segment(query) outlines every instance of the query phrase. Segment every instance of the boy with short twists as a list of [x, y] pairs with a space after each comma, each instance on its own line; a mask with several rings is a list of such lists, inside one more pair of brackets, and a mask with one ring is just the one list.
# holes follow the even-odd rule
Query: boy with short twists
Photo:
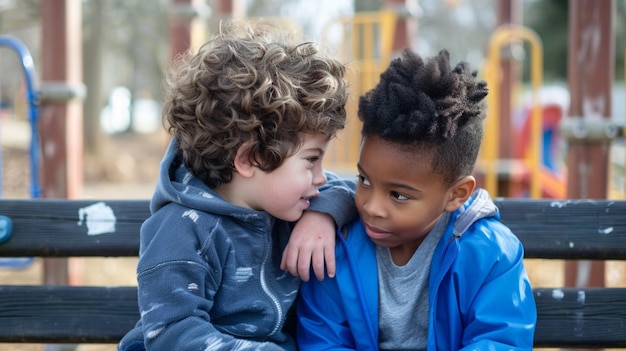
[[498, 210], [485, 190], [477, 189], [472, 173], [482, 139], [487, 87], [464, 62], [451, 67], [447, 50], [426, 60], [407, 49], [382, 74], [379, 84], [359, 100], [359, 116], [363, 123], [355, 201], [360, 217], [338, 233], [336, 252], [336, 279], [312, 280], [302, 284], [298, 306], [298, 342], [301, 350], [532, 350], [536, 312], [533, 294], [523, 263], [523, 247], [511, 231], [499, 221]]
[[[344, 77], [345, 67], [341, 62], [320, 52], [315, 44], [308, 42], [293, 44], [263, 28], [225, 24], [219, 34], [202, 47], [196, 55], [185, 56], [172, 69], [167, 79], [163, 116], [166, 125], [173, 138], [162, 161], [158, 182], [151, 204], [151, 215], [141, 227], [141, 244], [137, 269], [140, 322], [120, 341], [119, 350], [296, 350], [295, 339], [282, 331], [288, 311], [296, 298], [301, 280], [280, 269], [281, 254], [288, 241], [293, 224], [307, 208], [322, 208], [330, 212], [342, 212], [346, 217], [336, 217], [337, 224], [344, 224], [357, 215], [333, 209], [335, 201], [352, 203], [352, 191], [337, 179], [336, 186], [322, 169], [322, 162], [329, 140], [345, 125], [347, 90]], [[321, 244], [334, 247], [334, 233]]]

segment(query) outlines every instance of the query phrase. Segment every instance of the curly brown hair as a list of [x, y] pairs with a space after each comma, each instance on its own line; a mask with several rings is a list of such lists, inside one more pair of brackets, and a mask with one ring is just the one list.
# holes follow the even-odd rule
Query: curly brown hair
[[322, 133], [330, 140], [346, 123], [347, 84], [344, 79], [346, 66], [336, 58], [323, 54], [315, 43], [307, 42], [294, 43], [283, 33], [268, 25], [257, 25], [229, 22], [220, 26], [219, 33], [200, 48], [197, 54], [185, 53], [173, 64], [165, 81], [163, 121], [170, 134], [174, 136], [182, 153], [185, 166], [212, 189], [232, 180], [234, 160], [240, 147], [245, 146], [249, 160], [260, 169], [269, 172], [279, 167], [285, 159], [295, 153], [301, 145], [304, 133]]
[[486, 113], [485, 97], [488, 93], [486, 82], [477, 78], [477, 72], [472, 70], [466, 62], [461, 62], [452, 68], [448, 51], [444, 49], [435, 56], [424, 59], [409, 49], [405, 49], [401, 56], [393, 60], [388, 68], [381, 76], [379, 84], [359, 99], [359, 118], [363, 122], [362, 133], [365, 137], [374, 135], [402, 146], [416, 155], [431, 155], [431, 167], [433, 172], [442, 176], [444, 182], [451, 184], [460, 177], [471, 174], [478, 154], [483, 135], [483, 123]]

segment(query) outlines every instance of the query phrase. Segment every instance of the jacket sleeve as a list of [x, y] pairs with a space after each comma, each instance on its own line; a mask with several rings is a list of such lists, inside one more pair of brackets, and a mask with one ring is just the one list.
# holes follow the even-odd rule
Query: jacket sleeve
[[342, 306], [336, 279], [327, 278], [322, 281], [314, 279], [302, 283], [297, 306], [298, 319], [297, 330], [297, 337], [299, 351], [344, 350], [356, 350], [355, 342]]
[[340, 228], [346, 225], [356, 218], [358, 214], [354, 201], [354, 197], [356, 186], [356, 178], [352, 179], [342, 178], [332, 172], [326, 171], [327, 182], [324, 186], [320, 187], [320, 195], [311, 201], [311, 205], [309, 210], [325, 213], [332, 216], [338, 228]]
[[[459, 296], [465, 296], [466, 300], [461, 297], [460, 306], [464, 313], [465, 326], [461, 343], [464, 350], [488, 349], [493, 350], [532, 350], [536, 320], [536, 309], [533, 292], [523, 262], [523, 247], [507, 228], [503, 228], [504, 236], [494, 241], [498, 247], [474, 247], [477, 252], [464, 252], [463, 257], [467, 258], [456, 267], [461, 269], [466, 280], [473, 276], [474, 282], [467, 282], [465, 291], [459, 287]], [[477, 258], [481, 255], [492, 255], [493, 259]]]

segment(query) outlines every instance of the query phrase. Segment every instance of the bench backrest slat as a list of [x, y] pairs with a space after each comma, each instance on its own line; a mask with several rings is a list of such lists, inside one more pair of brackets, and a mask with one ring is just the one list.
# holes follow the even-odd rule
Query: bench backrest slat
[[149, 215], [149, 200], [98, 201], [76, 200], [42, 200], [0, 200], [0, 214], [11, 219], [13, 228], [11, 239], [0, 245], [0, 257], [27, 257], [32, 256], [41, 257], [102, 256], [137, 256], [139, 245], [139, 230], [142, 223]]
[[523, 243], [526, 258], [626, 260], [626, 201], [594, 200], [562, 200], [496, 199], [495, 203], [501, 211], [501, 221], [509, 227]]
[[[149, 215], [149, 200], [144, 200], [0, 200], [0, 214], [11, 218], [13, 222], [13, 238], [0, 246], [0, 257], [38, 256], [43, 257], [94, 256], [136, 256], [138, 252], [140, 225]], [[626, 201], [591, 200], [571, 200], [567, 201], [516, 199], [495, 199], [496, 204], [500, 209], [501, 219], [523, 242], [526, 258], [577, 259], [609, 259], [626, 260]], [[100, 203], [111, 210], [116, 220], [114, 233], [88, 235], [88, 218], [79, 218], [80, 210]], [[90, 218], [94, 226], [106, 226], [108, 219]]]

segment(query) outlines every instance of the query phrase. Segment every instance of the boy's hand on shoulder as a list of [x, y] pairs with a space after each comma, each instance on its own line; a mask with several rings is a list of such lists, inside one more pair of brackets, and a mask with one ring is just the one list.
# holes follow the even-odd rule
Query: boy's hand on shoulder
[[335, 225], [334, 221], [330, 215], [313, 211], [305, 211], [305, 212], [293, 229], [289, 242], [282, 255], [281, 269], [287, 269], [292, 275], [300, 277], [305, 282], [309, 280], [310, 276], [311, 264], [316, 277], [320, 281], [324, 279], [324, 269], [326, 268], [328, 276], [332, 278], [335, 276]]

